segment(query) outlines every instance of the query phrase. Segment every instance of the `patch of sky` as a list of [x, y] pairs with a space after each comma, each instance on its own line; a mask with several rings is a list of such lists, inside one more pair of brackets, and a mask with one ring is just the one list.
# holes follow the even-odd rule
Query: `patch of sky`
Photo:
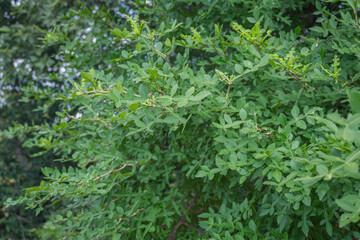
[[25, 59], [15, 59], [13, 62], [14, 67], [16, 68], [25, 61], [23, 60]]
[[11, 0], [11, 5], [14, 6], [20, 6], [21, 5], [21, 1], [19, 0], [20, 1]]

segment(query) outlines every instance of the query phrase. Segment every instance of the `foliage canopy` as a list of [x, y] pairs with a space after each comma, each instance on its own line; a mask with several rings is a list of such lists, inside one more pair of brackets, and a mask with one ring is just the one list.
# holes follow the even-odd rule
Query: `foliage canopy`
[[[9, 137], [30, 133], [32, 137], [25, 142], [25, 147], [40, 149], [33, 157], [52, 152], [63, 164], [62, 169], [45, 167], [41, 169], [45, 179], [37, 186], [27, 188], [24, 195], [14, 200], [9, 198], [7, 205], [25, 204], [39, 213], [51, 205], [61, 203], [61, 207], [42, 227], [65, 239], [223, 239], [345, 239], [360, 238], [359, 225], [360, 209], [359, 174], [360, 142], [359, 134], [360, 114], [360, 95], [358, 82], [360, 75], [360, 29], [358, 17], [359, 0], [333, 1], [184, 1], [158, 1], [122, 2], [117, 9], [82, 6], [79, 10], [71, 10], [63, 17], [69, 19], [68, 26], [85, 23], [85, 28], [79, 36], [66, 36], [65, 25], [45, 32], [43, 46], [60, 46], [59, 55], [68, 72], [64, 93], [58, 94], [56, 89], [44, 93], [60, 106], [55, 121], [49, 124], [18, 124], [2, 133]], [[33, 97], [32, 89], [27, 89], [27, 98]], [[40, 110], [47, 111], [46, 104]]]

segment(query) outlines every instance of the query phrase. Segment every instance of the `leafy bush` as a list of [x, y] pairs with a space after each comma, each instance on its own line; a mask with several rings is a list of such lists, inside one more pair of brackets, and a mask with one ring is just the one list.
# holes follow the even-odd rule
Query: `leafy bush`
[[[42, 147], [40, 154], [53, 150], [61, 161], [70, 162], [70, 166], [61, 168], [41, 168], [45, 178], [39, 186], [26, 189], [25, 195], [16, 200], [8, 199], [8, 205], [25, 204], [39, 213], [47, 206], [61, 201], [66, 207], [47, 222], [46, 229], [56, 228], [64, 238], [87, 239], [312, 239], [347, 239], [360, 238], [359, 225], [360, 204], [359, 181], [360, 138], [359, 140], [360, 106], [359, 78], [360, 61], [358, 9], [360, 4], [357, 0], [317, 2], [315, 6], [303, 1], [273, 1], [273, 9], [268, 1], [223, 2], [199, 1], [157, 1], [133, 4], [126, 23], [104, 21], [101, 26], [94, 26], [93, 33], [101, 39], [103, 26], [108, 25], [114, 42], [102, 39], [117, 57], [107, 62], [103, 70], [99, 67], [82, 72], [79, 80], [67, 81], [72, 85], [71, 92], [56, 96], [62, 103], [63, 109], [57, 113], [59, 119], [51, 126], [18, 126], [10, 132], [33, 131], [34, 137], [24, 144], [28, 147]], [[71, 58], [71, 48], [86, 46], [79, 40], [67, 43], [62, 52], [72, 66], [81, 66], [82, 58], [75, 55]], [[250, 11], [239, 17], [234, 12], [250, 6]], [[181, 7], [187, 7], [196, 14], [192, 20]], [[283, 16], [290, 12], [298, 13], [289, 18]], [[82, 13], [92, 14], [85, 8]]]

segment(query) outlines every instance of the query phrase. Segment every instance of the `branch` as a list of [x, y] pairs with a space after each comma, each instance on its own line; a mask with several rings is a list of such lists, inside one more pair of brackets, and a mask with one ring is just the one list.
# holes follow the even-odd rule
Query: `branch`
[[75, 95], [79, 96], [88, 94], [97, 93], [105, 94], [106, 93], [110, 93], [110, 91], [104, 91], [94, 90], [92, 91], [87, 91], [82, 93], [78, 93]]
[[76, 121], [96, 121], [101, 123], [107, 126], [109, 126], [112, 124], [107, 123], [101, 119], [97, 118], [92, 118], [80, 119], [75, 117], [71, 115], [66, 115], [69, 117], [75, 120]]
[[228, 84], [228, 86], [226, 94], [226, 100], [228, 97], [229, 93], [231, 84]]
[[176, 234], [178, 229], [183, 223], [183, 219], [182, 217], [179, 221], [174, 227], [168, 237], [167, 240], [172, 240], [176, 238]]
[[[112, 173], [120, 171], [126, 167], [128, 166], [132, 166], [135, 164], [124, 164], [123, 166], [117, 169], [113, 169], [93, 179], [92, 181], [96, 181], [101, 178], [106, 176]], [[80, 182], [76, 184], [79, 185], [83, 184], [84, 181], [80, 181]]]
[[164, 59], [165, 59], [169, 66], [169, 70], [172, 71], [172, 68], [169, 60], [169, 56], [161, 52], [155, 48], [154, 44], [153, 39], [150, 39], [152, 38], [146, 36], [146, 35], [141, 34], [140, 36], [150, 41], [152, 50], [155, 52]]
[[191, 229], [192, 229], [196, 231], [201, 235], [203, 235], [203, 232], [199, 229], [193, 226], [186, 222], [181, 223], [186, 226]]
[[213, 44], [209, 44], [205, 42], [203, 42], [201, 43], [205, 46], [208, 46], [213, 47], [214, 51], [224, 57], [226, 57], [226, 54], [220, 51], [216, 48], [215, 44], [211, 43]]
[[184, 204], [187, 208], [186, 212], [183, 213], [180, 219], [176, 225], [173, 228], [171, 232], [168, 236], [167, 240], [171, 240], [176, 239], [176, 236], [178, 228], [182, 225], [184, 225], [196, 231], [201, 235], [203, 234], [200, 229], [197, 228], [193, 226], [186, 222], [185, 218], [185, 214], [187, 213], [195, 206], [197, 197], [198, 197], [198, 194], [197, 194], [190, 200], [189, 204]]
[[113, 169], [99, 176], [92, 180], [95, 181], [99, 179], [112, 173], [120, 171], [126, 167], [129, 166], [133, 166], [133, 164], [124, 164], [123, 166], [117, 169]]
[[[103, 94], [110, 93], [110, 91], [104, 91], [95, 90], [91, 91], [88, 91], [80, 93], [75, 94], [78, 96], [90, 94], [97, 93]], [[133, 95], [136, 97], [141, 97], [140, 95], [136, 94]], [[123, 90], [124, 93], [127, 93], [127, 91]]]
[[306, 82], [302, 82], [300, 77], [292, 71], [291, 70], [287, 70], [287, 71], [291, 76], [292, 77], [301, 85], [305, 88], [308, 89], [310, 88], [307, 84]]
[[122, 220], [127, 220], [129, 223], [130, 219], [128, 219], [136, 215], [141, 211], [145, 209], [143, 208], [141, 208], [139, 209], [131, 215], [130, 214], [129, 218], [119, 218], [119, 219], [116, 224], [117, 225], [119, 225]]

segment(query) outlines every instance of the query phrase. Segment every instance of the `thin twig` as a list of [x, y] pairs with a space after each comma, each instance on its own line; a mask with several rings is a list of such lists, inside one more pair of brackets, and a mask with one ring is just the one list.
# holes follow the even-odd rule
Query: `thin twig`
[[[104, 91], [94, 90], [92, 91], [88, 91], [80, 93], [77, 93], [77, 96], [86, 95], [96, 93], [94, 94], [98, 93], [103, 94], [110, 93], [110, 91]], [[140, 95], [136, 94], [133, 95], [136, 97], [141, 97]], [[127, 91], [123, 90], [122, 91], [123, 93], [127, 93]]]
[[25, 240], [26, 238], [25, 237], [24, 228], [22, 222], [22, 220], [17, 214], [17, 218], [19, 222], [21, 232], [22, 236], [22, 239]]
[[76, 121], [96, 121], [101, 123], [107, 126], [109, 126], [111, 125], [107, 123], [101, 119], [97, 118], [92, 118], [80, 119], [75, 117], [71, 115], [66, 115], [69, 117], [75, 120]]
[[355, 22], [355, 26], [359, 28], [360, 28], [358, 18], [358, 9], [357, 4], [358, 6], [359, 2], [358, 0], [354, 2], [355, 6], [354, 12]]
[[169, 66], [169, 70], [172, 71], [172, 68], [169, 60], [169, 56], [161, 52], [155, 48], [153, 39], [150, 38], [145, 35], [141, 34], [140, 36], [150, 41], [152, 50], [155, 52], [164, 59], [165, 59]]
[[215, 51], [216, 52], [223, 56], [224, 57], [226, 57], [226, 54], [216, 49], [215, 44], [212, 44], [213, 48]]
[[176, 238], [176, 234], [178, 229], [183, 223], [183, 219], [180, 219], [180, 220], [174, 227], [168, 237], [167, 240], [172, 240]]
[[231, 84], [228, 84], [228, 86], [226, 94], [226, 100], [228, 97], [229, 93]]
[[106, 93], [110, 93], [110, 91], [102, 91], [98, 90], [94, 90], [92, 91], [88, 91], [80, 93], [77, 93], [78, 96], [90, 94], [97, 93], [105, 94]]
[[124, 164], [123, 166], [117, 169], [113, 169], [99, 176], [92, 180], [95, 181], [99, 179], [112, 173], [120, 171], [126, 167], [129, 166], [133, 166], [133, 164]]
[[306, 82], [302, 82], [300, 77], [292, 71], [290, 70], [288, 70], [288, 73], [301, 85], [305, 88], [308, 89], [310, 88], [307, 84]]
[[226, 54], [220, 51], [216, 48], [215, 44], [209, 44], [205, 42], [203, 42], [201, 43], [205, 46], [208, 46], [213, 47], [214, 51], [219, 54], [223, 56], [224, 57], [226, 57]]
[[122, 220], [128, 220], [128, 223], [130, 219], [128, 219], [136, 215], [141, 211], [145, 209], [143, 208], [141, 208], [139, 209], [134, 213], [132, 215], [131, 214], [129, 218], [119, 218], [119, 219], [116, 224], [117, 225], [119, 225]]
[[187, 227], [196, 231], [201, 235], [203, 235], [202, 231], [199, 229], [193, 226], [186, 222], [182, 222], [183, 225], [187, 226]]
[[[93, 179], [93, 181], [97, 181], [99, 179], [112, 173], [120, 171], [126, 167], [129, 166], [133, 166], [133, 164], [124, 164], [123, 166], [117, 169], [113, 169]], [[80, 181], [80, 182], [76, 184], [79, 185], [83, 184], [83, 181]]]

